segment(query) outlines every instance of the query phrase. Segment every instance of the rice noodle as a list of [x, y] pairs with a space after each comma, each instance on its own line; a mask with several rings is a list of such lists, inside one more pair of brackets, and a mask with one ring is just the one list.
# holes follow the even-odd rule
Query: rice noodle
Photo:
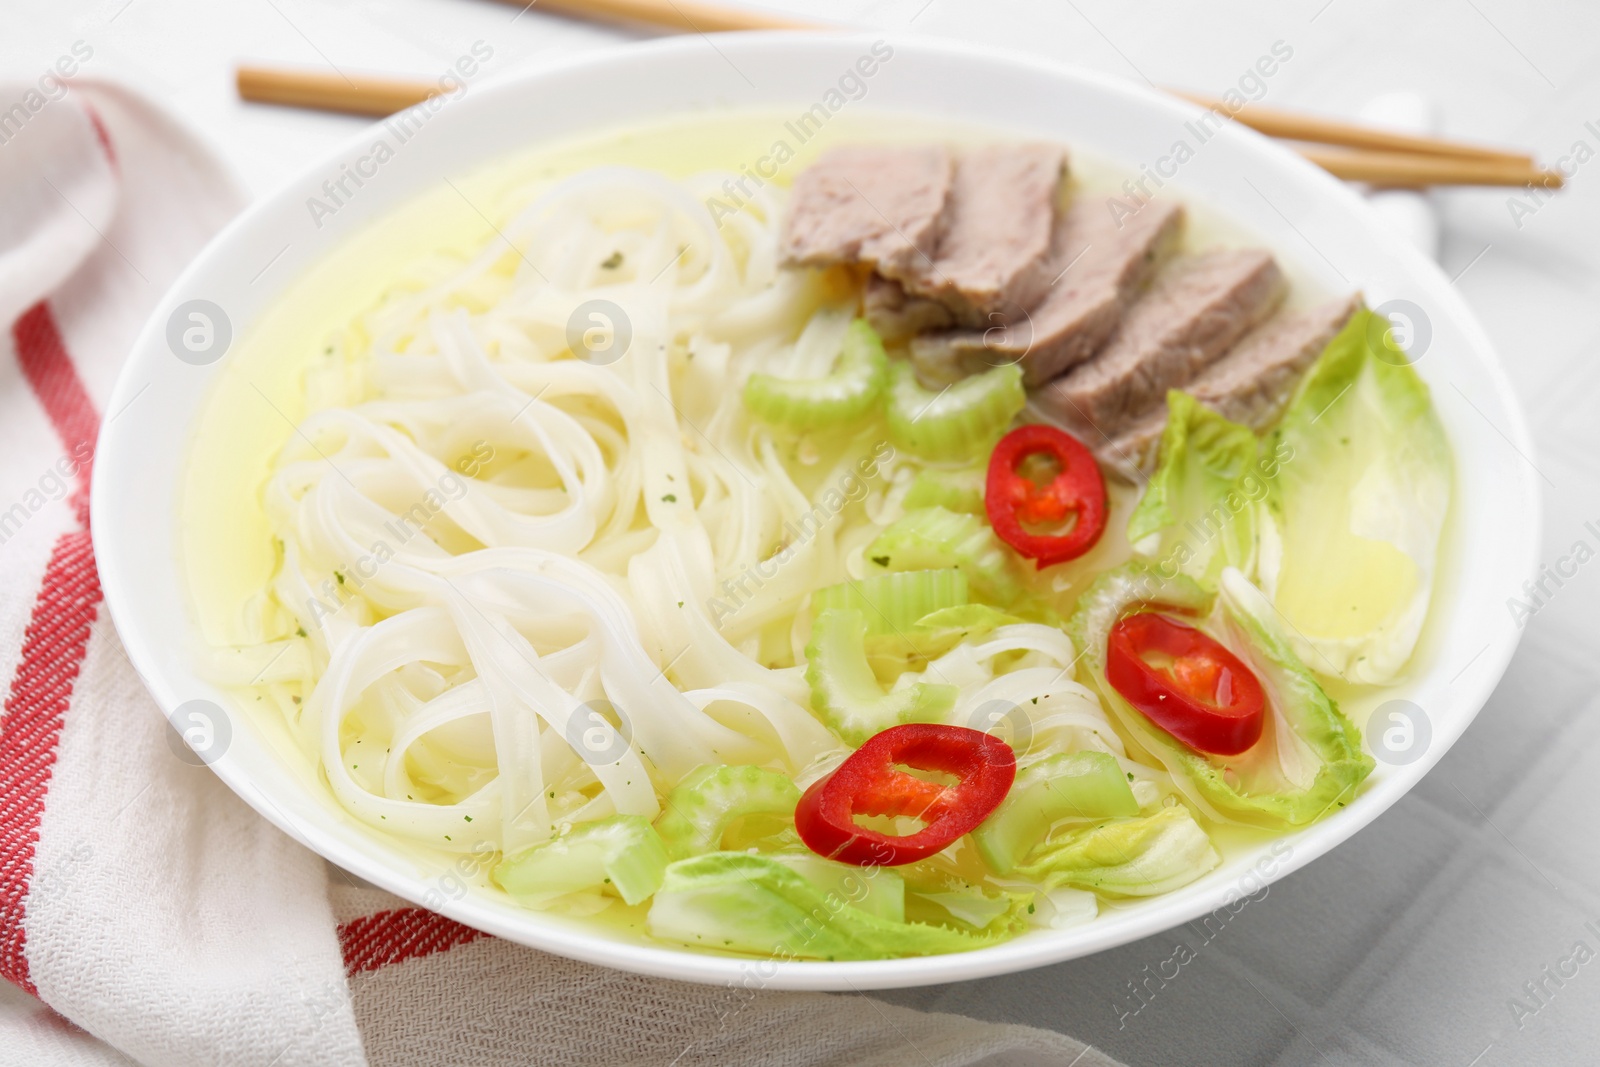
[[[567, 823], [621, 812], [655, 816], [660, 796], [701, 763], [757, 763], [809, 781], [846, 751], [806, 708], [809, 692], [798, 660], [810, 591], [844, 579], [874, 531], [897, 516], [906, 481], [887, 456], [877, 483], [813, 529], [804, 525], [819, 494], [882, 444], [867, 433], [796, 469], [771, 436], [745, 418], [738, 385], [751, 366], [814, 374], [826, 370], [853, 309], [833, 306], [813, 274], [778, 270], [779, 192], [771, 188], [719, 226], [698, 198], [725, 177], [713, 174], [679, 184], [643, 171], [602, 167], [537, 194], [471, 261], [429, 265], [348, 327], [306, 378], [312, 410], [282, 450], [265, 491], [268, 519], [282, 548], [256, 647], [216, 656], [221, 674], [298, 695], [284, 713], [345, 809], [377, 829], [438, 848], [512, 850], [546, 839]], [[1070, 680], [1072, 645], [1056, 628], [1018, 624], [956, 649], [927, 668], [963, 686], [954, 722], [994, 699], [1026, 707], [1033, 738], [1052, 747], [1125, 753], [1092, 694]], [[614, 362], [576, 358], [569, 347], [570, 317], [591, 299], [620, 307], [632, 340]]]

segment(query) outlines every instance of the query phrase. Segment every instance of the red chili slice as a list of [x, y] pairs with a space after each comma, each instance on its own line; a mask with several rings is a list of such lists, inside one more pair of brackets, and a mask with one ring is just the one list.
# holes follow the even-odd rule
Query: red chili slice
[[[868, 739], [830, 775], [809, 787], [796, 808], [796, 824], [800, 837], [811, 850], [827, 858], [866, 867], [904, 865], [938, 853], [983, 821], [1005, 797], [1015, 777], [1015, 754], [1008, 744], [992, 735], [967, 728], [932, 724], [905, 724], [888, 729]], [[856, 816], [907, 816], [921, 819], [924, 828], [910, 835], [885, 834], [856, 824]], [[949, 786], [915, 777], [899, 767], [943, 773], [959, 779]]]
[[[991, 454], [986, 478], [985, 507], [991, 525], [997, 535], [1021, 555], [1035, 560], [1039, 569], [1073, 559], [1089, 551], [1102, 535], [1106, 520], [1106, 491], [1102, 473], [1092, 454], [1080, 441], [1055, 427], [1031, 423], [1012, 431], [1000, 440]], [[1018, 470], [1023, 462], [1034, 455], [1052, 458], [1058, 468], [1052, 479], [1042, 487]], [[1075, 520], [1067, 533], [1056, 535], [1030, 532], [1024, 524], [1043, 525], [1064, 523], [1070, 515]]]
[[1197, 751], [1231, 756], [1248, 750], [1260, 737], [1263, 729], [1265, 700], [1260, 681], [1231, 651], [1198, 629], [1160, 614], [1143, 612], [1122, 617], [1109, 632], [1106, 677], [1119, 694], [1159, 727]]

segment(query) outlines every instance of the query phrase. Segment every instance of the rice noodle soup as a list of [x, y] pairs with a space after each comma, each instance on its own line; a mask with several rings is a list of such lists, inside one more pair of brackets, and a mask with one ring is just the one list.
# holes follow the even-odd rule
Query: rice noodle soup
[[1118, 167], [1011, 132], [844, 115], [766, 181], [749, 178], [782, 118], [745, 113], [658, 124], [524, 155], [421, 198], [334, 256], [242, 340], [196, 433], [183, 498], [183, 551], [212, 675], [278, 730], [289, 757], [354, 820], [520, 904], [707, 951], [807, 959], [863, 959], [960, 951], [1078, 922], [1200, 879], [1231, 849], [1330, 817], [1360, 791], [1373, 763], [1355, 723], [1405, 676], [1428, 611], [1452, 480], [1448, 448], [1424, 388], [1356, 294], [1319, 291], [1285, 258], [1174, 193], [1131, 204]]

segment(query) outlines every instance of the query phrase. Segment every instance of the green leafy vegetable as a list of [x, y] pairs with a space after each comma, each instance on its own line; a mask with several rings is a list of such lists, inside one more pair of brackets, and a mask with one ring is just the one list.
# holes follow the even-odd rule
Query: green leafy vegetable
[[1224, 643], [1257, 674], [1267, 697], [1269, 716], [1261, 740], [1240, 756], [1212, 758], [1195, 751], [1158, 728], [1125, 701], [1105, 679], [1107, 637], [1111, 627], [1127, 610], [1152, 605], [1203, 617], [1211, 612], [1214, 597], [1186, 575], [1167, 578], [1134, 562], [1100, 576], [1081, 597], [1068, 629], [1082, 655], [1081, 668], [1103, 695], [1110, 710], [1134, 741], [1167, 768], [1195, 804], [1220, 819], [1282, 829], [1309, 824], [1351, 797], [1374, 765], [1360, 750], [1359, 732], [1341, 713], [1287, 643], [1264, 596], [1235, 569], [1225, 569], [1220, 579], [1222, 618], [1228, 630]]
[[906, 910], [906, 883], [899, 873], [887, 867], [867, 868], [830, 860], [809, 851], [771, 852], [770, 857], [804, 877], [814, 886], [825, 894], [835, 894], [867, 914], [894, 922], [904, 922]]
[[1220, 858], [1206, 834], [1185, 807], [1165, 807], [1148, 816], [1116, 820], [1059, 834], [1034, 851], [1017, 872], [1050, 888], [1069, 886], [1114, 896], [1137, 897], [1160, 895], [1190, 883], [1220, 864]]
[[1161, 442], [1159, 463], [1129, 521], [1128, 538], [1136, 555], [1154, 564], [1162, 573], [1184, 573], [1213, 589], [1224, 565], [1252, 571], [1256, 548], [1258, 504], [1266, 495], [1267, 483], [1258, 467], [1258, 442], [1251, 429], [1225, 419], [1186, 394], [1173, 390], [1167, 396], [1169, 416]]
[[568, 834], [534, 846], [495, 865], [491, 879], [522, 903], [538, 907], [567, 894], [609, 886], [631, 906], [649, 897], [660, 885], [669, 860], [661, 838], [647, 820], [637, 815], [617, 815], [574, 827]]
[[910, 921], [957, 927], [975, 933], [986, 931], [997, 921], [1019, 913], [1027, 913], [1035, 895], [987, 888], [967, 881], [949, 872], [926, 863], [900, 868], [907, 888], [906, 913]]
[[846, 893], [827, 891], [772, 857], [722, 851], [674, 863], [668, 869], [662, 889], [654, 896], [648, 916], [648, 928], [653, 937], [690, 944], [790, 958], [860, 960], [929, 955], [970, 950], [1005, 941], [1026, 927], [1025, 896], [981, 932], [915, 922], [897, 922], [857, 907]]
[[1412, 368], [1395, 358], [1382, 320], [1366, 309], [1357, 313], [1309, 371], [1267, 445], [1282, 466], [1272, 483], [1273, 535], [1264, 538], [1260, 567], [1262, 586], [1290, 624], [1291, 641], [1308, 666], [1358, 683], [1381, 684], [1397, 680], [1412, 654], [1430, 602], [1440, 539], [1451, 495], [1452, 463], [1445, 435], [1431, 404], [1428, 389]]

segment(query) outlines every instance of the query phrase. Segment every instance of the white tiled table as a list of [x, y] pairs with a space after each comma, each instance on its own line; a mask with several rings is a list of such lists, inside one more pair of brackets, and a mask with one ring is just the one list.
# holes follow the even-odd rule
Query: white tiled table
[[[1534, 618], [1508, 675], [1472, 729], [1421, 786], [1367, 830], [1249, 906], [1208, 943], [1191, 927], [1091, 958], [1008, 978], [883, 994], [899, 1003], [1064, 1029], [1136, 1065], [1415, 1063], [1419, 1065], [1600, 1064], [1600, 933], [1600, 837], [1600, 561], [1580, 570]], [[787, 2], [792, 10], [1024, 48], [1133, 78], [1220, 92], [1277, 39], [1295, 50], [1272, 81], [1267, 103], [1354, 115], [1372, 95], [1416, 89], [1439, 101], [1448, 134], [1529, 146], [1552, 160], [1581, 140], [1600, 153], [1600, 6], [1581, 0], [1444, 0], [1404, 5], [1367, 0], [1119, 4], [1112, 0], [899, 0], [860, 4]], [[627, 34], [477, 0], [7, 0], [0, 75], [34, 77], [80, 38], [95, 50], [85, 73], [125, 78], [166, 101], [203, 130], [255, 191], [265, 192], [356, 127], [356, 120], [240, 105], [229, 82], [236, 58], [432, 75], [479, 38], [495, 47], [494, 71], [625, 39]], [[1534, 429], [1545, 488], [1545, 561], [1552, 562], [1581, 538], [1600, 548], [1583, 524], [1600, 516], [1600, 265], [1600, 158], [1582, 166], [1564, 193], [1516, 224], [1505, 191], [1454, 192], [1443, 197], [1444, 262], [1496, 341]], [[1127, 987], [1170, 956], [1179, 937], [1197, 949], [1196, 958], [1119, 1028]], [[1582, 940], [1598, 955], [1561, 986], [1543, 977]], [[1511, 998], [1535, 1007], [1523, 984], [1545, 979], [1544, 1004], [1516, 1025]], [[35, 1010], [21, 995], [0, 994], [0, 1014]]]

